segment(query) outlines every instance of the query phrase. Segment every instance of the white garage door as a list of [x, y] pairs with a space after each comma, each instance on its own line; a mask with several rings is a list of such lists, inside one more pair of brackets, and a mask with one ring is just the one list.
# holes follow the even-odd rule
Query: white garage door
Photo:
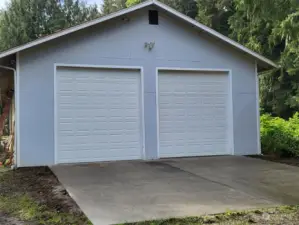
[[142, 139], [141, 106], [141, 76], [139, 70], [119, 69], [93, 69], [58, 67], [56, 74], [56, 88], [55, 92], [56, 110], [55, 121], [56, 163], [91, 162], [99, 161], [122, 160], [138, 159], [142, 158]]
[[222, 155], [231, 154], [229, 136], [229, 116], [228, 114], [230, 105], [229, 102], [229, 79], [227, 73], [213, 72], [197, 72], [175, 71], [160, 71], [158, 77], [159, 124], [159, 153], [160, 157], [175, 157], [192, 156], [215, 155]]

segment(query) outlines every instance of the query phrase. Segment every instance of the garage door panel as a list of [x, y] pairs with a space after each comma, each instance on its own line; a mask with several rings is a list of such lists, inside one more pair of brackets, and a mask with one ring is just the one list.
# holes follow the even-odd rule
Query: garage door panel
[[141, 76], [139, 70], [106, 69], [68, 68], [59, 68], [56, 74], [56, 103], [57, 107], [56, 112], [56, 144], [57, 163], [80, 162], [105, 161], [127, 159], [134, 159], [142, 157], [141, 101]]
[[228, 93], [228, 73], [208, 72], [167, 71], [161, 71], [158, 76], [159, 114], [159, 151], [161, 157], [178, 157], [185, 156], [230, 154], [229, 148], [228, 121], [229, 94]]
[[129, 155], [125, 153], [121, 154], [118, 149], [114, 152], [113, 157], [111, 157], [111, 151], [113, 154], [113, 152], [110, 148], [107, 152], [102, 152], [100, 158], [99, 156], [97, 152], [99, 151], [95, 150], [92, 150], [80, 151], [76, 157], [69, 157], [70, 153], [66, 151], [61, 152], [61, 163], [74, 162], [72, 163], [79, 162], [95, 162], [106, 161], [108, 157], [110, 161], [114, 161], [119, 160], [133, 160], [140, 159], [140, 155], [139, 154], [135, 154]]

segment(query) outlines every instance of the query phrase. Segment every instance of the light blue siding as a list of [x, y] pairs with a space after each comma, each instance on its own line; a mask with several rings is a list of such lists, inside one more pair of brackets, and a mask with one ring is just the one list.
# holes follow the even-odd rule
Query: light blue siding
[[[200, 32], [185, 22], [180, 21], [160, 12], [160, 20], [158, 26], [148, 24], [147, 10], [144, 9], [129, 15], [130, 21], [126, 22], [120, 18], [65, 36], [41, 45], [23, 51], [19, 53], [20, 73], [20, 166], [50, 165], [54, 163], [54, 63], [105, 65], [142, 66], [144, 70], [145, 147], [147, 159], [157, 158], [156, 87], [156, 67], [207, 68], [232, 69], [233, 112], [234, 120], [234, 146], [236, 155], [253, 154], [258, 154], [257, 135], [256, 96], [255, 63], [254, 59], [249, 57], [203, 32]], [[144, 48], [144, 42], [155, 42], [155, 47], [151, 52]]]

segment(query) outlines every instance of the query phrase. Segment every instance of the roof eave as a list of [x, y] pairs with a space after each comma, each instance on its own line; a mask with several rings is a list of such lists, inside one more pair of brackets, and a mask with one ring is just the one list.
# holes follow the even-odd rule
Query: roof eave
[[251, 50], [229, 38], [210, 28], [198, 22], [183, 14], [160, 2], [156, 0], [149, 0], [144, 2], [128, 8], [119, 11], [99, 18], [61, 31], [47, 36], [28, 43], [8, 50], [0, 53], [0, 58], [2, 58], [16, 53], [43, 43], [57, 38], [89, 27], [109, 20], [126, 14], [148, 6], [153, 5], [157, 6], [185, 21], [200, 29], [221, 40], [242, 51], [248, 54], [253, 57], [259, 62], [264, 63], [270, 66], [276, 68], [280, 68], [277, 64], [261, 55]]

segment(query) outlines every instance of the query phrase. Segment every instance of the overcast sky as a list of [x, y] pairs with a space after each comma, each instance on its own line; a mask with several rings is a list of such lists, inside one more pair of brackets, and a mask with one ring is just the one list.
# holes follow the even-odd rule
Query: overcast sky
[[[95, 4], [101, 5], [103, 1], [104, 0], [85, 0], [87, 3], [92, 4], [97, 3]], [[9, 1], [7, 0], [0, 0], [0, 8], [2, 8], [6, 5], [5, 2]]]

